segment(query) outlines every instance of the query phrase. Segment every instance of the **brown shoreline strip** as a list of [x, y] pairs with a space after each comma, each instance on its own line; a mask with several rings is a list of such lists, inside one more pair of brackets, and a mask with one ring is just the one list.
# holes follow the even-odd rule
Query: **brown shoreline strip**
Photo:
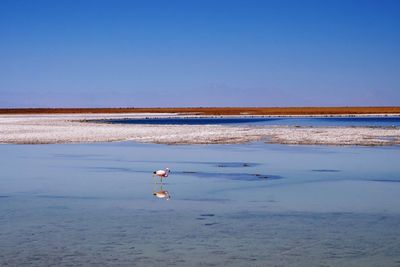
[[330, 115], [361, 114], [400, 114], [400, 106], [387, 106], [385, 107], [195, 107], [173, 108], [0, 108], [0, 114], [6, 115], [29, 114], [68, 114], [87, 113], [98, 114], [141, 113], [173, 113], [186, 114], [209, 115], [277, 115]]

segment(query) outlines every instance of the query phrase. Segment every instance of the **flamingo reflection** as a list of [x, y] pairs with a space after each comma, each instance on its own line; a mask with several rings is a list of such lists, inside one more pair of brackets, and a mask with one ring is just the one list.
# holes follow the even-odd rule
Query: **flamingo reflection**
[[155, 192], [153, 192], [153, 195], [158, 198], [161, 199], [170, 200], [171, 197], [168, 191], [167, 190], [163, 190], [163, 187], [161, 183], [159, 190], [160, 189], [159, 191]]

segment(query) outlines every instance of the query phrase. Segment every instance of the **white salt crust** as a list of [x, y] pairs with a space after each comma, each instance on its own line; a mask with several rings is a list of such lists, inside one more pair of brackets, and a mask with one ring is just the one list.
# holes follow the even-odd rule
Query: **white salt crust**
[[85, 120], [125, 118], [161, 117], [177, 117], [177, 114], [74, 114], [72, 115], [0, 115], [0, 143], [7, 144], [41, 144], [74, 143], [108, 142], [115, 141], [132, 141], [146, 143], [171, 144], [230, 144], [257, 141], [264, 141], [269, 143], [290, 144], [335, 145], [365, 145], [369, 146], [386, 145], [395, 145], [400, 144], [400, 127], [306, 127], [284, 126], [237, 126], [215, 125], [147, 125], [125, 124], [115, 124], [92, 122], [86, 122]]

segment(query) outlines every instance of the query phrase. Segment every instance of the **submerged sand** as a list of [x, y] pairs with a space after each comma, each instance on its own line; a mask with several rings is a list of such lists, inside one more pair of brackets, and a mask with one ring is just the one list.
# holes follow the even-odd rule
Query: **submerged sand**
[[74, 143], [106, 142], [117, 141], [132, 141], [146, 143], [169, 144], [223, 144], [242, 143], [256, 141], [264, 141], [269, 143], [288, 144], [342, 145], [393, 145], [400, 144], [400, 127], [306, 127], [284, 126], [238, 126], [216, 125], [149, 125], [127, 124], [114, 124], [85, 121], [89, 120], [100, 120], [116, 118], [133, 118], [173, 116], [179, 116], [175, 114], [139, 114], [71, 114], [65, 115], [61, 114], [43, 115], [0, 115], [0, 143], [13, 144], [41, 144]]

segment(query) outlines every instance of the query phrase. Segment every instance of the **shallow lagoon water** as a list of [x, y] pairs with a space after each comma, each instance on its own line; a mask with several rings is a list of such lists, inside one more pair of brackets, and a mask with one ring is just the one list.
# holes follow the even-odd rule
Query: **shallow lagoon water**
[[377, 117], [371, 116], [369, 117], [276, 117], [272, 118], [264, 117], [215, 117], [207, 118], [203, 117], [197, 118], [184, 117], [180, 118], [155, 118], [133, 119], [120, 119], [102, 120], [110, 123], [127, 124], [176, 125], [192, 125], [223, 124], [236, 125], [283, 126], [338, 126], [345, 127], [343, 126], [368, 127], [400, 127], [400, 116]]
[[[261, 143], [238, 145], [206, 145], [178, 146], [125, 143], [63, 145], [1, 145], [0, 150], [2, 169], [0, 181], [0, 266], [61, 266], [65, 265], [90, 266], [151, 266], [163, 264], [184, 266], [400, 266], [400, 166], [397, 162], [400, 157], [400, 147], [342, 147], [269, 145]], [[172, 171], [162, 187], [170, 193], [171, 201], [157, 198], [152, 194], [162, 189], [152, 174], [153, 170], [169, 167]]]

